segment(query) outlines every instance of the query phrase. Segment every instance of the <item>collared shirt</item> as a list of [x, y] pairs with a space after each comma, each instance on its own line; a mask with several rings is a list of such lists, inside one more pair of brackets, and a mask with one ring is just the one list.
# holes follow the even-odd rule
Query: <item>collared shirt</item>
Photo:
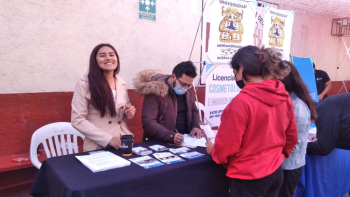
[[290, 96], [293, 102], [293, 105], [294, 113], [296, 121], [298, 133], [298, 141], [291, 154], [288, 158], [285, 159], [282, 165], [283, 169], [288, 170], [293, 170], [301, 167], [305, 165], [305, 159], [307, 143], [308, 136], [311, 119], [310, 116], [310, 111], [307, 105], [298, 97], [293, 93]]

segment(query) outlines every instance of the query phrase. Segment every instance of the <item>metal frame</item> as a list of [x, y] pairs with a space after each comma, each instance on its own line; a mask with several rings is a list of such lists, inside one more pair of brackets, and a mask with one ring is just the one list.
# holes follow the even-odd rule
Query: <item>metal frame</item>
[[340, 37], [345, 36], [350, 36], [350, 18], [346, 17], [344, 18], [336, 18], [332, 20], [332, 24], [331, 35], [334, 36]]

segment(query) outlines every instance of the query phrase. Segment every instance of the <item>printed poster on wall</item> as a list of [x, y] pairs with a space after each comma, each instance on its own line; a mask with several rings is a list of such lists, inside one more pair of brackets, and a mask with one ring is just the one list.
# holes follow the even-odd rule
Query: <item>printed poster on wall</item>
[[241, 90], [236, 84], [235, 77], [233, 73], [232, 68], [228, 65], [217, 65], [207, 64], [206, 67], [206, 82], [205, 105], [205, 111], [204, 115], [205, 121], [212, 127], [219, 126], [221, 122], [221, 115], [224, 109], [239, 92]]
[[[240, 48], [247, 45], [254, 45], [254, 36], [255, 20], [257, 5], [257, 1], [221, 0], [208, 0], [205, 5], [203, 15], [203, 27], [202, 52], [202, 60], [209, 64], [229, 63], [235, 52]], [[205, 84], [206, 76], [206, 69], [201, 69], [201, 84]]]
[[232, 0], [219, 0], [211, 2], [213, 3], [210, 6], [211, 13], [210, 26], [210, 33], [208, 50], [207, 57], [209, 62], [216, 63], [229, 63], [234, 53], [240, 48], [247, 45], [253, 45], [253, 39], [255, 24], [255, 16], [256, 12], [257, 2]]
[[262, 43], [266, 48], [270, 47], [274, 47], [283, 54], [283, 59], [289, 60], [291, 41], [293, 24], [295, 12], [293, 11], [289, 11], [276, 9], [269, 6], [265, 7], [264, 20], [264, 26]]

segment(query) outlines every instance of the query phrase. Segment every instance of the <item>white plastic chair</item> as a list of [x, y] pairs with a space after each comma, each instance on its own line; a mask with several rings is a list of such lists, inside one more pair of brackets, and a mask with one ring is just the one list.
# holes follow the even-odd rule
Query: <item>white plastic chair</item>
[[205, 111], [204, 113], [205, 109], [205, 107], [202, 103], [195, 101], [195, 105], [196, 105], [198, 109], [200, 114], [201, 122], [204, 122], [205, 120], [204, 116], [203, 118], [202, 115], [202, 110], [204, 115]]
[[[70, 122], [55, 122], [57, 123], [52, 123], [44, 126], [40, 128], [34, 132], [31, 139], [30, 152], [30, 158], [33, 165], [39, 169], [40, 169], [42, 163], [38, 160], [37, 153], [37, 149], [40, 144], [44, 144], [43, 145], [47, 158], [59, 156], [63, 155], [67, 155], [67, 150], [69, 154], [78, 153], [78, 145], [77, 141], [78, 136], [83, 139], [86, 137], [74, 128], [72, 126]], [[74, 138], [72, 143], [71, 138]], [[48, 145], [47, 143], [48, 140]]]

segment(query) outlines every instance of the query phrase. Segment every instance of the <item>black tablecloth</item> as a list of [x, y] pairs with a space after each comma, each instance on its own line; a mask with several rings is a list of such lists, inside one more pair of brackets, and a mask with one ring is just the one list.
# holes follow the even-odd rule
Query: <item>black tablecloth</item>
[[[100, 172], [93, 173], [86, 167], [73, 155], [69, 155], [51, 158], [47, 159], [41, 167], [31, 191], [31, 195], [36, 196], [119, 196], [182, 196], [218, 196], [223, 197], [229, 195], [228, 190], [228, 180], [225, 175], [226, 169], [220, 165], [217, 165], [206, 152], [205, 148], [199, 147], [193, 150], [206, 154], [203, 157], [173, 164], [169, 164], [149, 169], [145, 169], [133, 163], [129, 166]], [[151, 142], [137, 143], [134, 147], [140, 146], [147, 147], [154, 144], [160, 144], [170, 148], [176, 148], [178, 147], [160, 143]], [[121, 157], [121, 152], [113, 149], [105, 149], [117, 155]], [[134, 154], [129, 157], [122, 157], [127, 159], [141, 157]], [[81, 153], [75, 155], [85, 155], [88, 153]]]

